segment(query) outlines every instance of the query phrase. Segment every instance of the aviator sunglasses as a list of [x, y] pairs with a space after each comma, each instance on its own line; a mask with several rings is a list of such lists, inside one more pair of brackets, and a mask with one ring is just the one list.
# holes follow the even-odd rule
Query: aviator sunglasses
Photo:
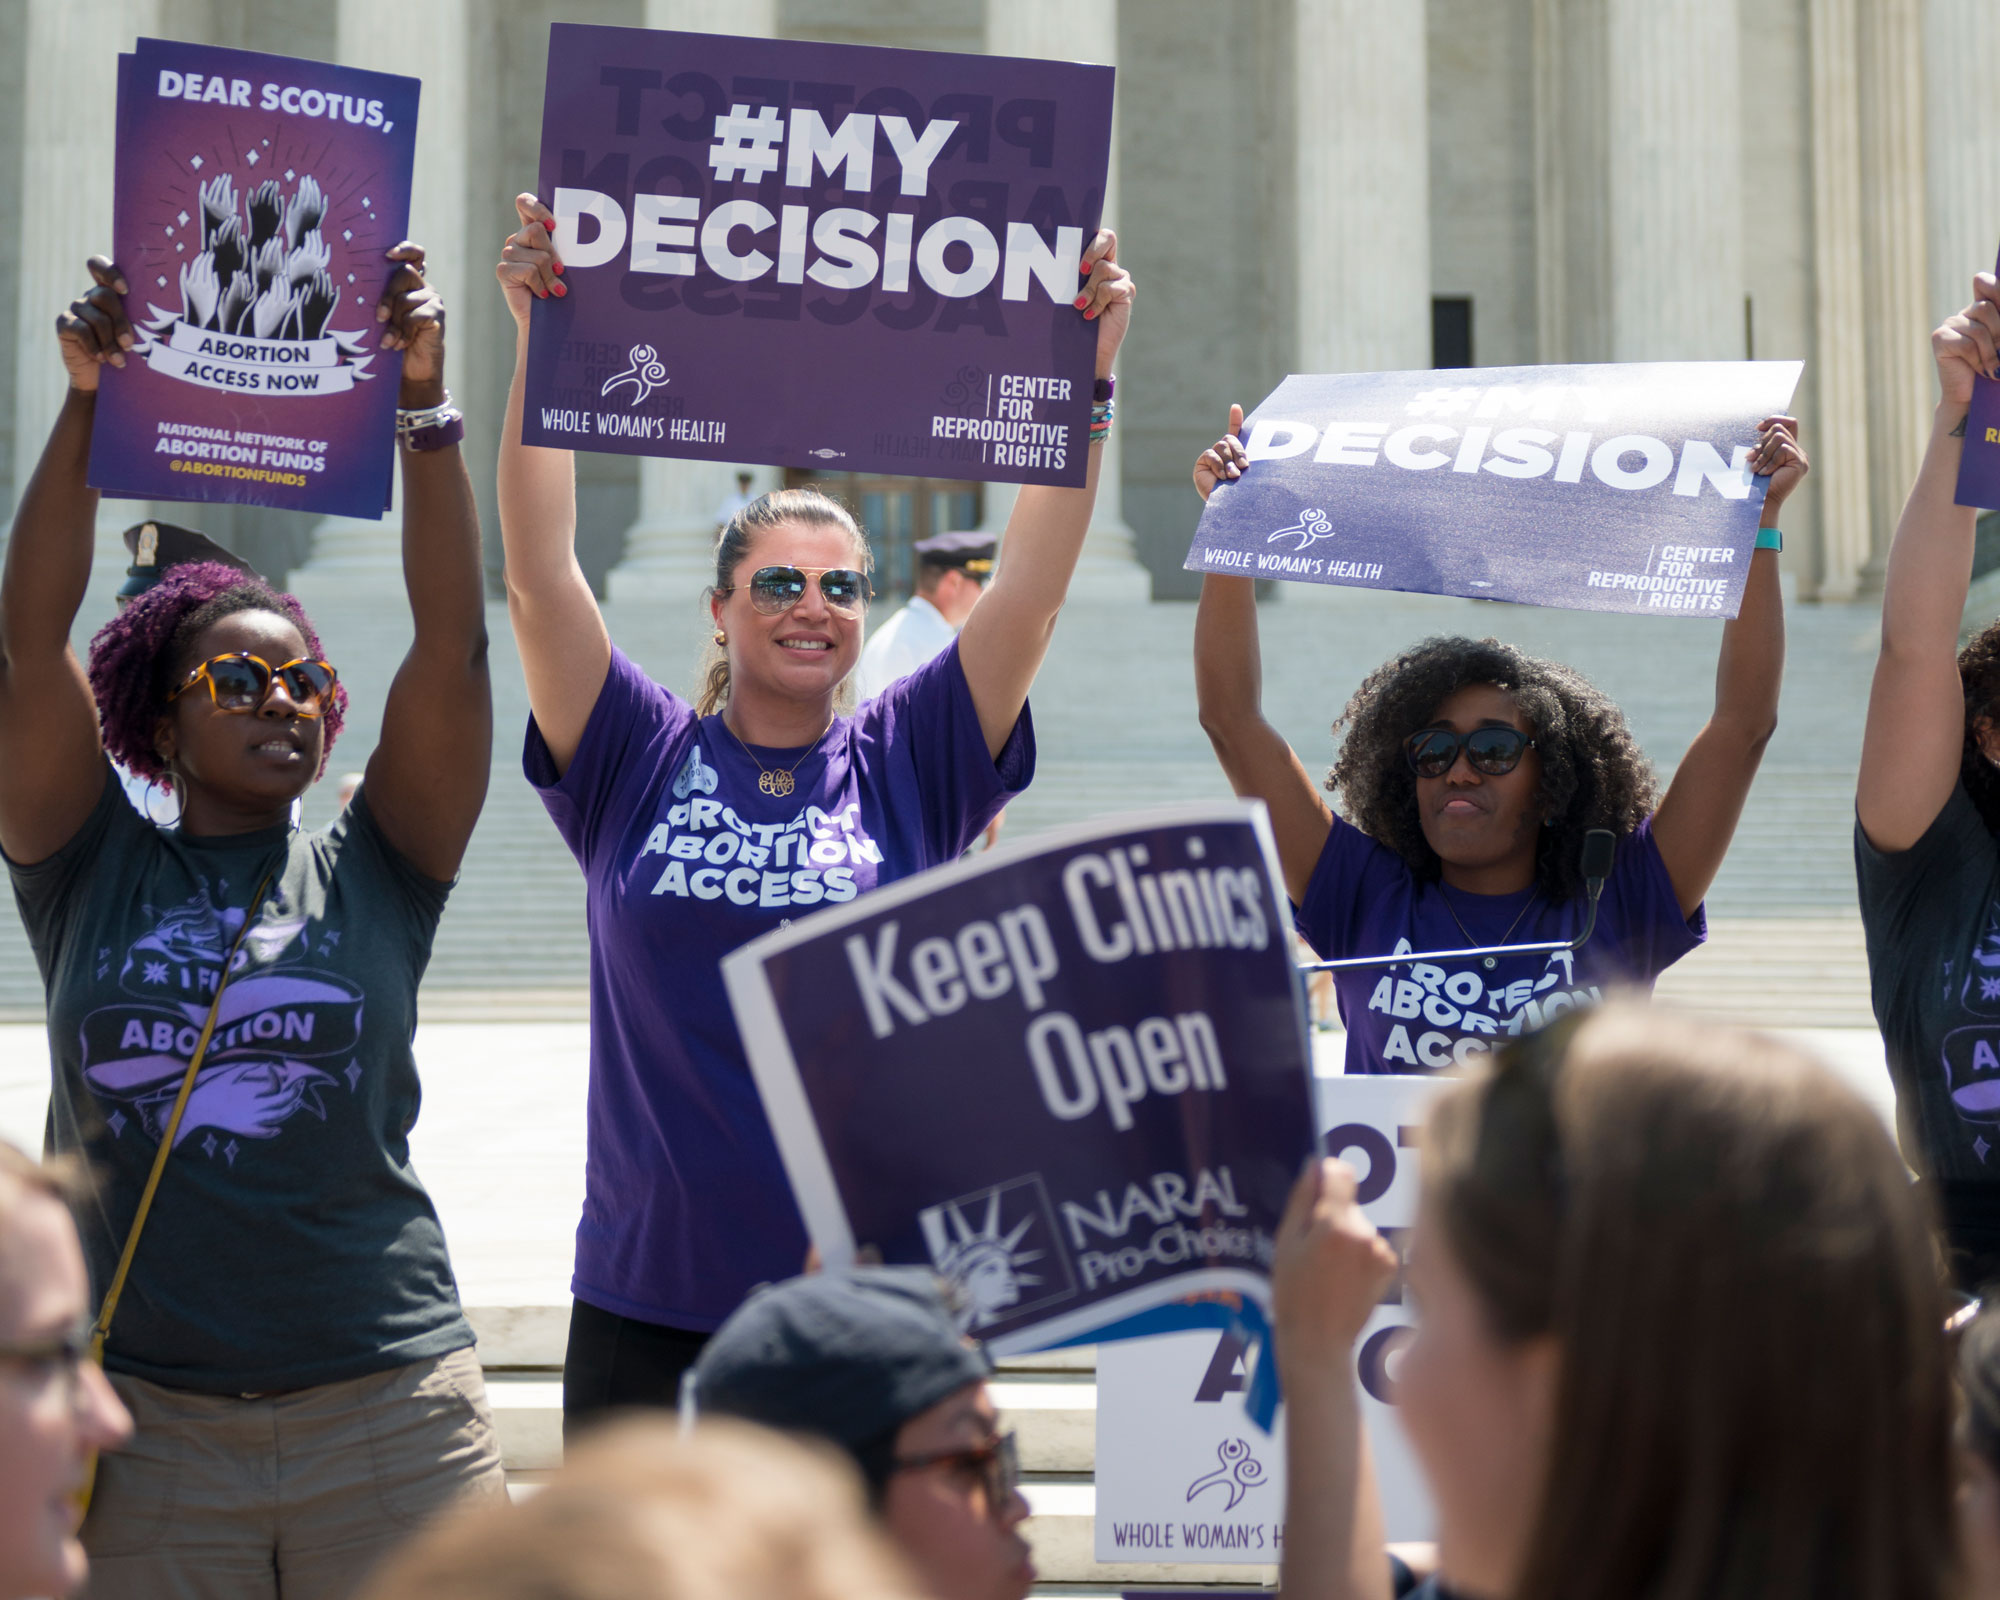
[[[753, 607], [762, 615], [778, 615], [797, 605], [806, 595], [809, 578], [816, 578], [821, 595], [830, 609], [845, 615], [859, 614], [873, 595], [869, 577], [853, 568], [813, 569], [781, 564], [755, 570], [747, 585]], [[736, 586], [717, 588], [717, 594], [728, 595]]]
[[274, 679], [282, 684], [296, 707], [297, 716], [319, 718], [332, 702], [338, 680], [334, 667], [322, 660], [298, 658], [274, 668], [259, 657], [245, 653], [231, 653], [212, 658], [197, 665], [167, 697], [171, 703], [205, 680], [216, 709], [232, 713], [254, 713], [265, 703]]
[[1420, 778], [1440, 778], [1451, 770], [1462, 747], [1473, 771], [1489, 776], [1502, 776], [1516, 769], [1527, 749], [1536, 747], [1536, 740], [1509, 726], [1480, 727], [1462, 735], [1447, 729], [1423, 729], [1408, 737], [1403, 746], [1411, 768]]

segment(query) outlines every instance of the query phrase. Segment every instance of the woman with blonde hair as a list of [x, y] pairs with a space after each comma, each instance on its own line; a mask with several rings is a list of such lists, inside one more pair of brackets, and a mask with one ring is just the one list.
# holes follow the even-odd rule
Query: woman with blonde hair
[[717, 540], [708, 614], [714, 651], [695, 704], [662, 687], [614, 645], [575, 555], [576, 501], [571, 452], [521, 444], [530, 309], [537, 297], [567, 296], [546, 205], [525, 194], [497, 271], [517, 326], [517, 361], [500, 455], [498, 487], [509, 605], [532, 711], [524, 767], [585, 874], [591, 949], [591, 1048], [586, 1175], [564, 1383], [566, 1423], [615, 1405], [674, 1405], [681, 1376], [752, 1286], [796, 1274], [808, 1247], [719, 977], [721, 956], [791, 919], [959, 857], [1034, 773], [1029, 696], [1089, 529], [1111, 412], [1112, 364], [1128, 325], [1134, 287], [1106, 230], [1088, 244], [1072, 314], [1094, 328], [1097, 383], [1084, 486], [1021, 488], [991, 586], [951, 647], [849, 716], [839, 695], [859, 656], [870, 587], [868, 541], [845, 508], [813, 488], [776, 491], [735, 510]]
[[[1770, 1039], [1617, 1004], [1522, 1038], [1435, 1102], [1422, 1137], [1423, 1178], [1406, 1282], [1420, 1315], [1397, 1372], [1397, 1405], [1437, 1507], [1438, 1593], [1473, 1600], [1936, 1600], [1958, 1592], [1952, 1519], [1951, 1392], [1942, 1326], [1945, 1308], [1924, 1211], [1877, 1115], [1828, 1071]], [[1387, 1595], [1389, 1580], [1353, 1381], [1354, 1342], [1397, 1264], [1355, 1203], [1352, 1172], [1328, 1161], [1302, 1177], [1281, 1231], [1273, 1284], [1289, 1432], [1287, 1600]]]
[[599, 1429], [555, 1479], [522, 1506], [480, 1506], [445, 1519], [388, 1563], [360, 1600], [918, 1600], [919, 1591], [868, 1515], [859, 1477], [835, 1452], [738, 1421], [706, 1422], [686, 1436], [669, 1419], [639, 1418]]

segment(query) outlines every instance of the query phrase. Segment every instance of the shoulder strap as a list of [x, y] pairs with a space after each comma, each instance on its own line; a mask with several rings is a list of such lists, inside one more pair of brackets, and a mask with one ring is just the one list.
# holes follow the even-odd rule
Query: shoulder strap
[[141, 1236], [192, 1091], [216, 1026], [221, 1002], [230, 979], [236, 957], [272, 880], [274, 869], [260, 881], [221, 969], [215, 994], [162, 1135], [150, 1171], [112, 1279], [91, 1330], [89, 1359], [101, 1366], [108, 1333], [131, 1268]]

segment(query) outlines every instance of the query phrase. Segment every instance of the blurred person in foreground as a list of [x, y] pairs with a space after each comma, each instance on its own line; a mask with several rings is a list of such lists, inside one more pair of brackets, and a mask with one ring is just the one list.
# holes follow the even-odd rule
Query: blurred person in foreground
[[788, 1280], [755, 1293], [712, 1337], [683, 1388], [683, 1411], [705, 1421], [722, 1414], [828, 1440], [850, 1455], [863, 1475], [882, 1526], [934, 1600], [1022, 1600], [1037, 1576], [1021, 1526], [1031, 1513], [1019, 1489], [1014, 1436], [1004, 1433], [987, 1381], [990, 1368], [982, 1349], [962, 1336], [935, 1277], [918, 1268], [863, 1267]]
[[60, 1171], [45, 1168], [11, 1145], [0, 1141], [0, 1600], [67, 1595], [82, 1585], [88, 1565], [77, 1535], [79, 1493], [88, 1480], [93, 1454], [118, 1448], [132, 1433], [131, 1419], [98, 1366], [88, 1361], [89, 1281]]
[[919, 1592], [870, 1521], [856, 1476], [836, 1454], [742, 1424], [718, 1420], [682, 1436], [672, 1420], [656, 1416], [602, 1426], [576, 1451], [556, 1479], [521, 1505], [484, 1504], [447, 1516], [386, 1562], [360, 1600], [915, 1600]]
[[[1439, 1570], [1418, 1593], [1472, 1600], [1938, 1600], [1961, 1591], [1952, 1522], [1951, 1395], [1942, 1327], [1945, 1307], [1927, 1216], [1877, 1115], [1826, 1069], [1769, 1039], [1618, 1003], [1522, 1038], [1435, 1100], [1424, 1129], [1420, 1199], [1406, 1286], [1421, 1311], [1396, 1375], [1397, 1406], [1436, 1503]], [[1388, 1596], [1391, 1582], [1354, 1384], [1354, 1341], [1396, 1270], [1395, 1255], [1356, 1206], [1352, 1171], [1325, 1161], [1303, 1175], [1280, 1230], [1274, 1274], [1278, 1359], [1288, 1406], [1288, 1534], [1282, 1590], [1287, 1600]]]

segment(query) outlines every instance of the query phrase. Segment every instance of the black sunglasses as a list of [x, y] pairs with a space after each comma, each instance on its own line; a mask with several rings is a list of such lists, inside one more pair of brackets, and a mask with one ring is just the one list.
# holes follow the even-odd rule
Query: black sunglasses
[[1537, 741], [1513, 728], [1504, 726], [1487, 726], [1462, 734], [1446, 729], [1425, 729], [1408, 736], [1403, 747], [1412, 770], [1421, 778], [1442, 778], [1454, 765], [1462, 748], [1473, 771], [1489, 776], [1502, 776], [1516, 769], [1527, 749], [1536, 747]]
[[204, 681], [208, 684], [213, 704], [222, 712], [253, 713], [264, 704], [274, 680], [282, 684], [302, 718], [319, 718], [333, 702], [338, 679], [335, 669], [323, 660], [300, 658], [273, 667], [260, 657], [246, 653], [233, 653], [214, 657], [197, 665], [167, 697], [171, 703]]
[[937, 1452], [920, 1456], [895, 1458], [892, 1464], [897, 1472], [945, 1466], [972, 1476], [985, 1489], [991, 1514], [998, 1516], [1010, 1505], [1018, 1487], [1020, 1474], [1016, 1436], [1011, 1431], [974, 1448]]
[[[864, 608], [872, 596], [872, 587], [866, 574], [853, 569], [810, 569], [789, 565], [763, 567], [753, 573], [748, 584], [752, 606], [762, 615], [778, 615], [797, 605], [806, 595], [809, 580], [816, 578], [821, 596], [832, 610], [852, 616]], [[736, 585], [717, 589], [717, 594], [732, 593]]]

